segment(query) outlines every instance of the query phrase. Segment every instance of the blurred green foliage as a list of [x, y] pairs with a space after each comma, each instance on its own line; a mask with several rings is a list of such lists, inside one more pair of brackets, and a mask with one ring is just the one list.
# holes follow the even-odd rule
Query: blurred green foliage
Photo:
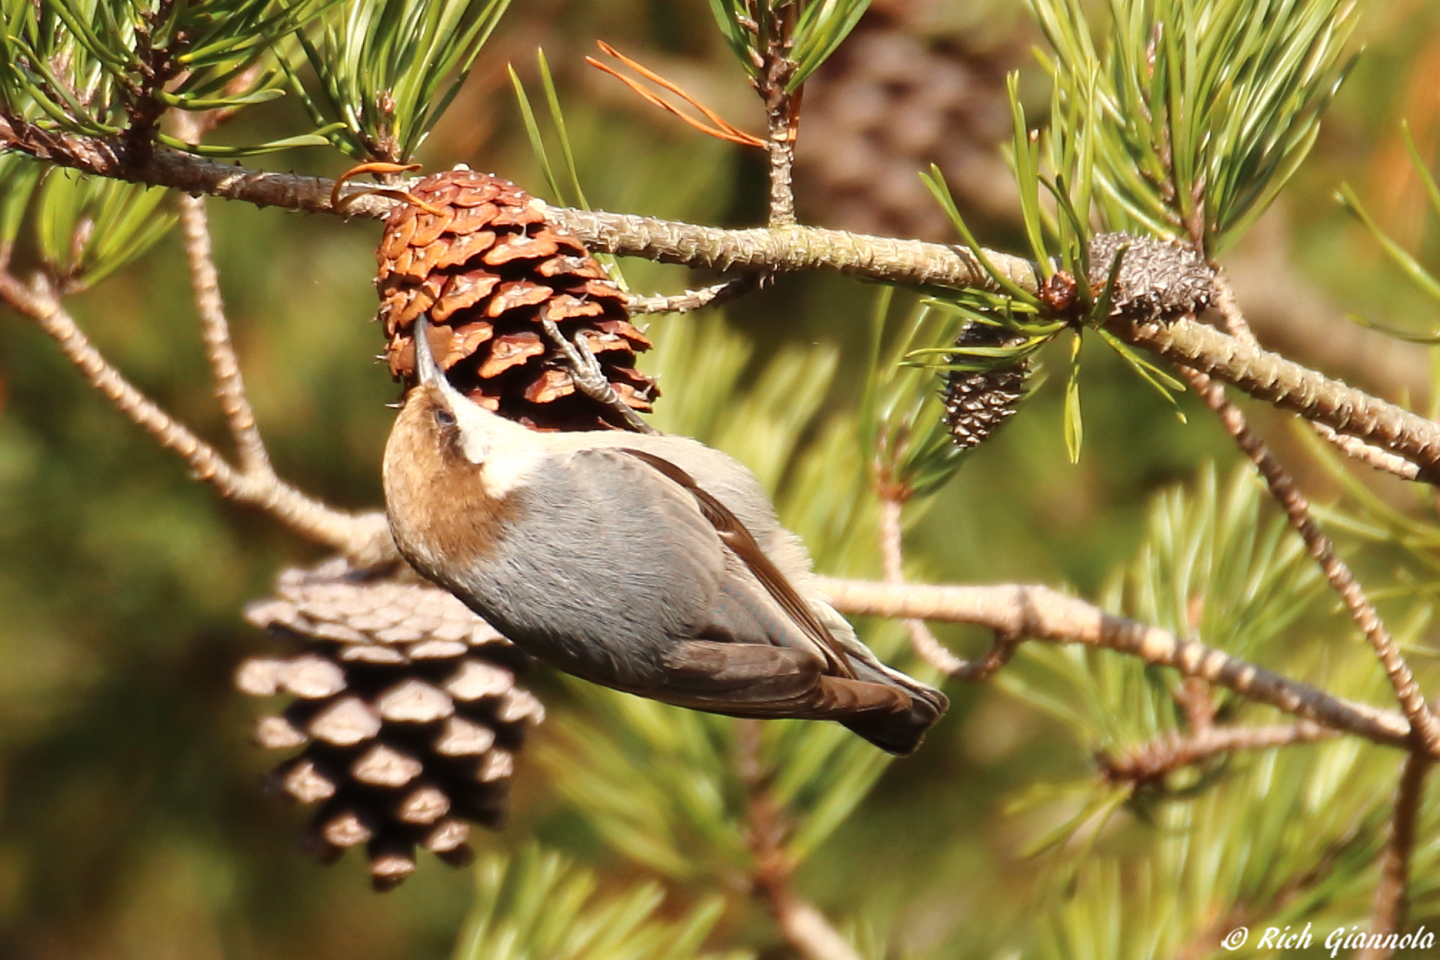
[[[949, 688], [953, 709], [915, 758], [894, 764], [837, 726], [777, 721], [759, 729], [615, 694], [536, 671], [551, 718], [522, 757], [510, 826], [489, 839], [473, 878], [428, 861], [398, 892], [377, 898], [354, 862], [318, 868], [296, 848], [301, 814], [258, 792], [269, 759], [246, 742], [251, 710], [229, 686], [234, 664], [268, 642], [240, 621], [242, 604], [266, 593], [276, 570], [316, 553], [260, 515], [224, 505], [92, 394], [39, 331], [6, 312], [0, 331], [0, 958], [335, 957], [680, 956], [785, 950], [763, 906], [748, 896], [744, 761], [757, 764], [791, 828], [783, 848], [800, 862], [797, 883], [869, 956], [1119, 958], [1174, 954], [1232, 905], [1265, 924], [1363, 922], [1398, 757], [1347, 741], [1239, 756], [1133, 795], [1098, 779], [1091, 756], [1178, 729], [1173, 674], [1083, 648], [1027, 647], [994, 685]], [[1010, 426], [958, 462], [933, 445], [936, 410], [922, 371], [893, 363], [908, 350], [945, 343], [944, 312], [834, 276], [791, 276], [720, 311], [654, 319], [648, 369], [662, 374], [658, 427], [701, 437], [752, 467], [828, 575], [878, 577], [875, 441], [919, 438], [896, 463], [924, 497], [906, 512], [907, 575], [935, 582], [1045, 581], [1353, 697], [1387, 701], [1382, 675], [1347, 620], [1336, 616], [1311, 564], [1206, 413], [1185, 395], [1186, 426], [1109, 350], [1086, 353], [1083, 457], [1072, 466], [1064, 438], [1074, 388], [1061, 375], [1044, 379]], [[296, 98], [265, 101], [283, 68], [316, 98], [310, 118], [341, 150], [288, 152], [275, 161], [333, 174], [386, 137], [436, 167], [462, 161], [509, 177], [542, 196], [697, 222], [750, 225], [762, 216], [763, 161], [626, 100], [579, 64], [597, 37], [684, 71], [687, 88], [752, 130], [764, 116], [702, 0], [533, 0], [510, 8], [443, 116], [427, 108], [487, 32], [496, 3], [436, 6], [427, 37], [443, 51], [400, 103], [413, 123], [389, 127], [377, 93], [424, 51], [366, 46], [365, 28], [335, 4], [310, 52], [345, 47], [341, 72], [308, 74], [302, 48], [214, 48], [176, 97], [226, 95], [245, 108], [217, 139], [274, 145], [309, 127]], [[257, 415], [282, 476], [342, 507], [377, 505], [379, 459], [397, 390], [377, 362], [371, 286], [375, 225], [210, 203], [219, 270]], [[100, 288], [71, 298], [76, 318], [125, 373], [206, 436], [221, 437], [179, 246], [143, 190], [74, 179], [0, 157], [0, 229], [16, 237], [32, 194], [70, 212], [20, 240], [15, 257]], [[1404, 0], [1358, 21], [1367, 49], [1325, 120], [1258, 143], [1233, 130], [1277, 188], [1313, 141], [1311, 163], [1294, 174], [1275, 221], [1308, 283], [1365, 314], [1416, 316], [1421, 297], [1396, 284], [1372, 245], [1328, 199], [1340, 180], [1369, 184], [1416, 86], [1440, 63], [1435, 6]], [[1333, 518], [1410, 651], [1430, 652], [1436, 518], [1387, 486], [1302, 468], [1302, 483], [1348, 497]], [[936, 2], [915, 19], [841, 3], [813, 38], [817, 51], [848, 30], [908, 30], [931, 42], [962, 39], [997, 3], [961, 13]], [[89, 64], [85, 133], [115, 127], [131, 28], [58, 51]], [[1234, 194], [1235, 170], [1207, 159], [1207, 238], [1228, 243], [1273, 193]], [[1031, 200], [979, 243], [1010, 250], [1077, 229]], [[1142, 185], [1104, 182], [1114, 215], [1166, 229], [1189, 214]], [[53, 39], [29, 11], [74, 6], [7, 3], [7, 96], [29, 51]], [[1423, 819], [1413, 917], [1434, 927], [1440, 915], [1434, 804]], [[631, 289], [673, 291], [711, 279], [672, 266], [626, 261]], [[1058, 62], [1068, 111], [1093, 74], [1075, 37]], [[871, 646], [912, 669], [898, 623], [860, 622]], [[1339, 47], [1324, 45], [1306, 97], [1327, 98]], [[1269, 415], [1256, 415], [1292, 463], [1314, 464]], [[1273, 712], [1221, 697], [1223, 719], [1272, 723]], [[939, 636], [963, 655], [981, 652], [988, 637], [942, 626]], [[1434, 119], [1411, 127], [1424, 167], [1440, 137]], [[1123, 103], [1180, 104], [1168, 78]], [[527, 115], [513, 98], [506, 60], [539, 104]], [[1087, 147], [1070, 142], [1019, 163], [1061, 158], [1052, 175]], [[1433, 264], [1436, 239], [1423, 233], [1405, 248]], [[1356, 189], [1383, 230], [1398, 216]], [[81, 226], [108, 241], [75, 259]], [[183, 6], [261, 16], [254, 3]], [[1067, 369], [1063, 346], [1040, 350], [1041, 364]], [[1205, 140], [1205, 117], [1186, 115], [1185, 137]], [[1156, 63], [1191, 63], [1164, 38]], [[1034, 25], [1016, 24], [1015, 49], [1041, 38]], [[225, 85], [262, 59], [243, 91]], [[1116, 165], [1150, 145], [1113, 147]], [[801, 218], [835, 227], [821, 206]], [[543, 172], [534, 142], [551, 144]]]
[[593, 956], [621, 956], [642, 960], [743, 960], [750, 955], [742, 952], [703, 953], [702, 944], [723, 910], [723, 898], [711, 896], [678, 922], [648, 922], [665, 897], [660, 885], [651, 881], [610, 902], [598, 903], [593, 895], [600, 881], [591, 873], [531, 846], [512, 862], [505, 855], [488, 855], [477, 865], [476, 908], [467, 921], [456, 951], [457, 960], [524, 960], [544, 958], [579, 960]]

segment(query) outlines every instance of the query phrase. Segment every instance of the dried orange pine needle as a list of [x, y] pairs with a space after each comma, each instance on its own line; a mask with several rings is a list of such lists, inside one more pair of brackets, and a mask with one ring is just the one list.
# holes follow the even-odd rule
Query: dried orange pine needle
[[402, 164], [380, 161], [358, 164], [336, 179], [332, 188], [330, 200], [333, 209], [341, 211], [352, 202], [360, 197], [372, 195], [379, 195], [408, 202], [433, 215], [439, 216], [442, 212], [430, 204], [419, 199], [409, 192], [386, 187], [377, 187], [358, 191], [343, 197], [339, 194], [345, 183], [358, 176], [366, 174], [387, 174], [407, 172], [422, 169], [419, 163]]
[[673, 94], [701, 113], [714, 126], [709, 126], [688, 115], [664, 99], [642, 87], [639, 82], [622, 75], [614, 69], [592, 57], [587, 57], [586, 62], [619, 80], [645, 100], [673, 114], [697, 130], [719, 139], [747, 146], [765, 148], [765, 141], [736, 128], [675, 84], [634, 60], [622, 54], [603, 41], [596, 42], [603, 53], [615, 58], [650, 82]]

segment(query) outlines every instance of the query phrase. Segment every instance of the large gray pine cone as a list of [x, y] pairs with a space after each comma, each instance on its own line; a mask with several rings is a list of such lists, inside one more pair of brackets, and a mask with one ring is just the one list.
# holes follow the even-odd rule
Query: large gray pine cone
[[532, 694], [516, 685], [516, 672], [527, 664], [526, 656], [451, 595], [432, 586], [354, 570], [338, 558], [310, 570], [288, 569], [278, 579], [276, 597], [249, 605], [245, 615], [253, 623], [297, 644], [293, 656], [250, 658], [237, 669], [236, 685], [251, 696], [292, 699], [257, 722], [254, 739], [266, 749], [300, 749], [272, 773], [271, 786], [279, 793], [319, 808], [307, 830], [307, 846], [324, 861], [338, 858], [348, 847], [366, 845], [376, 889], [391, 889], [415, 870], [415, 847], [427, 848], [454, 866], [469, 861], [469, 822], [498, 828], [505, 815], [510, 774], [527, 728], [543, 720], [544, 708]]

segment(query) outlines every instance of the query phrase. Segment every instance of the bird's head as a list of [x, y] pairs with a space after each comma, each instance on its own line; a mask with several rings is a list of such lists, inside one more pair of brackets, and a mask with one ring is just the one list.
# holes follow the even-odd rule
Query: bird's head
[[478, 405], [452, 386], [434, 356], [427, 339], [428, 325], [423, 316], [416, 320], [413, 337], [417, 383], [407, 394], [387, 443], [383, 469], [386, 503], [396, 541], [412, 563], [418, 563], [415, 554], [436, 549], [451, 555], [471, 553], [482, 548], [481, 521], [504, 512], [504, 505], [490, 494], [484, 470], [495, 449], [495, 442], [506, 429], [525, 430]]
[[463, 461], [473, 465], [484, 465], [489, 455], [493, 436], [501, 418], [465, 396], [451, 384], [433, 354], [428, 337], [429, 324], [423, 314], [415, 322], [412, 339], [415, 353], [416, 385], [408, 392], [391, 436], [391, 445], [399, 434], [409, 445], [422, 445], [432, 450], [445, 461]]

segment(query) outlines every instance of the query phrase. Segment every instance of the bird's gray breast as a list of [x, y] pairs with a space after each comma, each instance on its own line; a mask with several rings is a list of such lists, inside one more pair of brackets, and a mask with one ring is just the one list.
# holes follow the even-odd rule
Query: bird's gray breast
[[725, 573], [725, 551], [714, 529], [701, 514], [691, 495], [632, 457], [615, 450], [597, 448], [554, 454], [509, 494], [514, 499], [488, 557], [470, 572], [463, 587], [479, 613], [528, 652], [576, 675], [610, 685], [642, 686], [661, 677], [665, 647], [702, 631]]

